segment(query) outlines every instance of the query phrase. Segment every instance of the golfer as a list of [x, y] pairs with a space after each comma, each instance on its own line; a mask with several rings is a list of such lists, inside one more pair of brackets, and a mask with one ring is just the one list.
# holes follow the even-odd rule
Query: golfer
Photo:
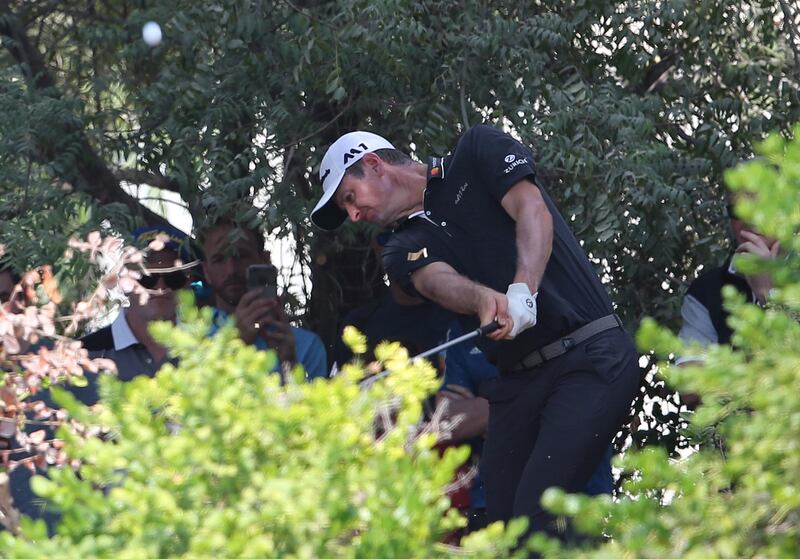
[[551, 485], [575, 493], [584, 488], [629, 410], [639, 384], [638, 357], [630, 336], [625, 332], [596, 273], [547, 193], [537, 183], [532, 152], [514, 138], [489, 126], [477, 126], [464, 133], [451, 155], [431, 158], [427, 165], [415, 162], [379, 135], [361, 131], [345, 134], [329, 147], [319, 169], [324, 194], [310, 216], [321, 229], [332, 230], [348, 218], [394, 228], [382, 255], [388, 275], [411, 294], [419, 294], [459, 314], [466, 331], [495, 320], [502, 326], [477, 344], [502, 373], [497, 382], [481, 392], [490, 402], [490, 420], [480, 469], [485, 481], [489, 521], [525, 516], [529, 518], [529, 530], [567, 537], [540, 504], [542, 493]]

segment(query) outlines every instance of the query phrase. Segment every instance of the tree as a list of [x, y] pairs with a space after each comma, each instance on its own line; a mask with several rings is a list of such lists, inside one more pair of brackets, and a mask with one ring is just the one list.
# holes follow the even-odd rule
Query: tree
[[[122, 234], [136, 221], [160, 220], [125, 189], [139, 184], [179, 193], [196, 221], [235, 210], [241, 220], [294, 240], [305, 281], [298, 315], [329, 343], [337, 333], [337, 318], [381, 289], [381, 276], [366, 247], [364, 229], [349, 227], [334, 235], [311, 229], [306, 214], [319, 193], [315, 172], [325, 146], [341, 133], [358, 127], [377, 130], [417, 157], [445, 153], [466, 127], [484, 120], [509, 129], [536, 149], [541, 181], [557, 201], [598, 268], [627, 324], [633, 329], [645, 313], [667, 322], [675, 320], [679, 292], [701, 263], [711, 262], [727, 249], [720, 191], [722, 169], [751, 154], [750, 139], [799, 119], [798, 7], [789, 1], [676, 0], [615, 3], [584, 0], [507, 2], [301, 1], [220, 0], [209, 4], [175, 0], [151, 4], [123, 0], [44, 2], [0, 1], [0, 28], [6, 65], [0, 88], [2, 110], [0, 236], [20, 266], [53, 262], [62, 278], [78, 276], [58, 254], [70, 233], [84, 233], [106, 220]], [[161, 22], [164, 41], [154, 49], [141, 41], [141, 27], [148, 19]], [[651, 439], [655, 429], [642, 429], [638, 438]]]

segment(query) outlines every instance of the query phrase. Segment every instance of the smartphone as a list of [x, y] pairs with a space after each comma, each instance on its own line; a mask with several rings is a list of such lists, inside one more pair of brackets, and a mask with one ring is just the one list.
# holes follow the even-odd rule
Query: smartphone
[[248, 290], [259, 289], [263, 291], [265, 297], [269, 299], [273, 299], [277, 298], [277, 269], [272, 264], [258, 264], [247, 267], [246, 278]]

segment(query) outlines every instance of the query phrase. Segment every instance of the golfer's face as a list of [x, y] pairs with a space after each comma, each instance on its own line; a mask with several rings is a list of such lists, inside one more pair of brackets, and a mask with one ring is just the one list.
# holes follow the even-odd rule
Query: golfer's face
[[364, 221], [385, 226], [392, 223], [391, 206], [391, 190], [382, 183], [380, 178], [368, 173], [363, 177], [345, 175], [336, 193], [336, 204], [347, 213], [349, 218], [352, 222]]

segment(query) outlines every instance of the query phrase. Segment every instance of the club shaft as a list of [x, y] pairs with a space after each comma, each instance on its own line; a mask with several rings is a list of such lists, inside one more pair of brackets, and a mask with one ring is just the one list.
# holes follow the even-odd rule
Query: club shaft
[[415, 359], [425, 358], [438, 353], [448, 348], [473, 338], [478, 337], [481, 333], [480, 328], [456, 338], [448, 341], [440, 345], [430, 349], [413, 357]]
[[[478, 328], [468, 333], [430, 349], [413, 357], [410, 361], [415, 361], [438, 353], [448, 348], [477, 337], [491, 333], [499, 328], [499, 324], [495, 321], [494, 322]], [[366, 388], [370, 386], [375, 382], [383, 378], [390, 372], [385, 370], [377, 374], [362, 380], [359, 384], [362, 388]]]

